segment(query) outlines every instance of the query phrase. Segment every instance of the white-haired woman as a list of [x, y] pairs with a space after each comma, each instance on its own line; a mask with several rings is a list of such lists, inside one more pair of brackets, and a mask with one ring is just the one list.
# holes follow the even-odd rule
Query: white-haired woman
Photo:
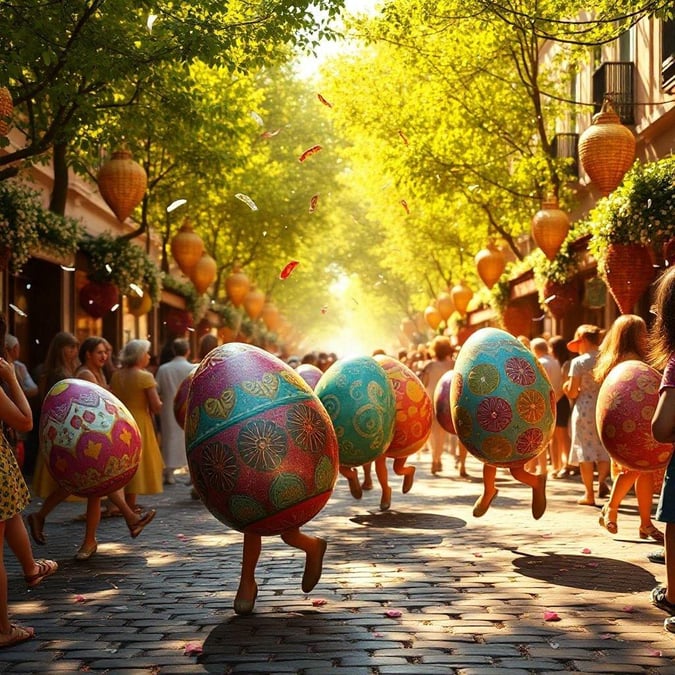
[[126, 501], [132, 509], [138, 510], [136, 499], [138, 494], [144, 495], [161, 493], [163, 489], [163, 472], [164, 466], [153, 422], [152, 415], [161, 412], [162, 406], [154, 377], [146, 368], [150, 360], [150, 342], [143, 339], [133, 339], [126, 344], [120, 354], [120, 367], [113, 373], [110, 384], [111, 391], [127, 406], [138, 424], [142, 441], [142, 450], [138, 470], [125, 489]]

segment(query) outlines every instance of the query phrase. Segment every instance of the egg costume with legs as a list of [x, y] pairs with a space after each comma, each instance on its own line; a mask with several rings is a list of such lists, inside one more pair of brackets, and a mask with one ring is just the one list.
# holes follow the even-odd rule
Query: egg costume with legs
[[241, 343], [228, 343], [214, 349], [200, 363], [189, 386], [185, 430], [188, 463], [194, 487], [205, 506], [219, 521], [245, 534], [240, 582], [234, 603], [235, 612], [242, 615], [252, 612], [258, 592], [255, 570], [262, 546], [261, 536], [278, 535], [287, 543], [305, 552], [306, 559], [302, 582], [302, 590], [309, 593], [320, 579], [326, 543], [323, 539], [301, 533], [299, 528], [313, 518], [325, 505], [332, 493], [338, 475], [338, 444], [329, 415], [306, 382], [288, 364], [259, 348]]
[[493, 328], [484, 328], [471, 335], [461, 349], [456, 362], [450, 392], [452, 420], [460, 440], [471, 454], [483, 462], [483, 493], [474, 504], [473, 515], [479, 517], [485, 514], [498, 493], [495, 483], [498, 466], [507, 468], [515, 479], [532, 488], [532, 515], [536, 520], [544, 514], [546, 507], [546, 475], [533, 475], [524, 469], [524, 465], [545, 450], [553, 434], [555, 423], [555, 394], [545, 371], [532, 352], [507, 332]]

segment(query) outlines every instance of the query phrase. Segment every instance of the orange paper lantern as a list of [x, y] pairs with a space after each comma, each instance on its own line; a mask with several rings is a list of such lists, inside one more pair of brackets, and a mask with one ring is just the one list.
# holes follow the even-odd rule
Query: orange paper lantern
[[200, 260], [204, 250], [204, 245], [201, 237], [193, 230], [190, 219], [185, 218], [183, 223], [177, 234], [173, 237], [170, 243], [171, 254], [179, 267], [183, 273], [189, 276], [194, 268]]
[[260, 290], [253, 287], [246, 295], [243, 302], [246, 313], [252, 320], [256, 320], [261, 315], [265, 300], [265, 294]]
[[249, 278], [240, 268], [235, 266], [232, 271], [227, 277], [225, 281], [225, 288], [226, 294], [231, 303], [236, 307], [241, 306], [251, 286]]
[[3, 86], [4, 87], [0, 87], [0, 136], [6, 136], [10, 128], [13, 109], [13, 101], [8, 88]]
[[112, 158], [100, 168], [97, 179], [100, 194], [119, 220], [122, 222], [127, 219], [143, 198], [147, 185], [147, 176], [143, 167], [132, 159], [131, 152], [125, 149], [121, 149], [112, 153]]
[[478, 274], [487, 287], [491, 289], [501, 276], [504, 271], [506, 263], [505, 257], [501, 250], [496, 247], [493, 242], [489, 242], [487, 246], [476, 254], [475, 259]]
[[446, 321], [451, 315], [454, 312], [455, 308], [452, 298], [449, 293], [441, 292], [438, 296], [436, 300], [436, 305], [441, 315], [443, 320]]
[[537, 245], [550, 261], [554, 260], [569, 231], [570, 224], [567, 214], [559, 208], [556, 196], [551, 196], [542, 202], [542, 206], [532, 219], [532, 235]]
[[190, 273], [190, 279], [200, 295], [206, 292], [209, 287], [217, 277], [217, 264], [214, 258], [204, 251], [199, 260]]
[[579, 140], [578, 150], [580, 162], [593, 183], [597, 186], [603, 196], [609, 195], [621, 182], [624, 176], [634, 161], [636, 144], [635, 137], [629, 129], [620, 123], [620, 119], [614, 110], [610, 100], [606, 98], [599, 113], [593, 116], [593, 124], [584, 131]]
[[432, 306], [427, 306], [424, 311], [424, 318], [426, 322], [432, 330], [436, 330], [442, 321], [442, 317], [440, 311], [436, 307]]
[[462, 316], [466, 315], [468, 305], [473, 296], [473, 291], [463, 281], [452, 287], [450, 294], [455, 308]]

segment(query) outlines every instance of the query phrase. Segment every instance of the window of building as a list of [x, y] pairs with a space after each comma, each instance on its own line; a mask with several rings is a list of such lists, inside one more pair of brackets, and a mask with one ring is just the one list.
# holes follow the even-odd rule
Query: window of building
[[661, 25], [661, 52], [662, 74], [662, 86], [665, 90], [670, 92], [675, 91], [675, 19], [668, 21], [663, 21]]

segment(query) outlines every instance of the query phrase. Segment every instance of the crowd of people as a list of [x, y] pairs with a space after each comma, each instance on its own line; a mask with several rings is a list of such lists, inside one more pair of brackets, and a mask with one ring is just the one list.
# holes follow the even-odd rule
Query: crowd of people
[[[51, 341], [44, 364], [33, 372], [20, 360], [20, 344], [16, 337], [7, 333], [4, 317], [0, 316], [0, 345], [4, 345], [4, 358], [0, 358], [0, 475], [0, 534], [20, 562], [27, 586], [33, 587], [58, 570], [56, 561], [34, 558], [28, 531], [37, 546], [47, 543], [45, 528], [50, 511], [72, 495], [53, 480], [36, 446], [35, 429], [41, 401], [53, 385], [66, 378], [78, 378], [108, 389], [126, 405], [137, 422], [143, 443], [138, 470], [126, 486], [101, 498], [87, 498], [84, 537], [74, 559], [84, 562], [97, 552], [97, 530], [102, 516], [122, 516], [132, 538], [136, 538], [155, 516], [155, 509], [141, 506], [136, 499], [157, 494], [176, 481], [176, 472], [187, 465], [184, 435], [173, 414], [173, 400], [181, 384], [219, 341], [211, 333], [202, 337], [195, 358], [191, 358], [190, 343], [179, 337], [165, 346], [156, 368], [151, 367], [151, 343], [142, 339], [129, 340], [115, 360], [111, 344], [102, 337], [90, 336], [80, 343], [71, 332], [58, 332]], [[611, 459], [599, 437], [595, 416], [600, 385], [616, 365], [627, 360], [647, 361], [663, 373], [660, 394], [652, 425], [653, 438], [662, 443], [675, 443], [675, 267], [664, 272], [657, 286], [651, 327], [638, 315], [622, 315], [604, 332], [596, 325], [580, 324], [570, 342], [560, 336], [518, 337], [540, 362], [552, 386], [556, 402], [556, 426], [547, 449], [519, 470], [533, 487], [533, 514], [536, 519], [544, 513], [546, 476], [561, 479], [578, 476], [583, 491], [576, 503], [580, 506], [601, 506], [598, 524], [612, 534], [617, 534], [619, 506], [630, 490], [634, 488], [640, 520], [638, 537], [664, 544], [664, 549], [649, 558], [666, 564], [666, 584], [653, 589], [651, 602], [674, 616], [665, 621], [666, 628], [675, 633], [675, 466], [672, 459], [666, 471], [632, 470]], [[432, 398], [442, 377], [454, 368], [457, 351], [447, 336], [437, 336], [429, 343], [395, 356], [417, 374]], [[466, 477], [466, 448], [434, 419], [427, 445], [432, 475], [442, 473], [444, 455], [452, 455], [459, 477]], [[33, 638], [34, 629], [10, 622], [7, 601], [7, 574], [0, 563], [0, 649]], [[335, 353], [313, 352], [286, 360], [292, 368], [308, 362], [325, 372], [338, 358]], [[497, 468], [488, 467], [484, 493], [474, 506], [474, 516], [483, 516], [497, 492], [490, 489]], [[40, 507], [24, 514], [32, 498], [25, 479], [32, 474], [32, 492], [43, 500]], [[654, 495], [662, 483], [655, 519], [665, 524], [665, 534], [652, 521]], [[364, 489], [371, 489], [370, 467], [365, 467]]]

